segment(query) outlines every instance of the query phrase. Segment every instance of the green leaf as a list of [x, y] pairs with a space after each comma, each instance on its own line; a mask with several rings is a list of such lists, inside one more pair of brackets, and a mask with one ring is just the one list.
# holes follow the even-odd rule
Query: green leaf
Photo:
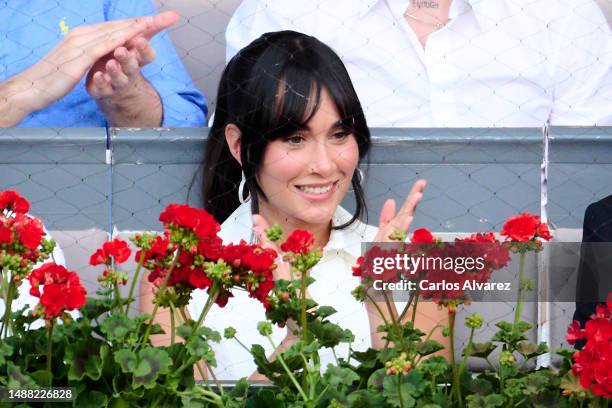
[[7, 388], [37, 388], [37, 384], [30, 376], [23, 373], [19, 367], [12, 363], [13, 362], [7, 361], [7, 371], [8, 381]]
[[387, 376], [384, 381], [384, 386], [383, 395], [391, 406], [399, 408], [401, 407], [406, 408], [410, 408], [415, 406], [416, 401], [411, 395], [409, 391], [406, 387], [400, 386], [398, 387], [399, 378], [396, 376]]
[[107, 403], [108, 399], [104, 393], [90, 389], [89, 389], [78, 395], [74, 405], [81, 408], [96, 408], [105, 407]]
[[383, 381], [387, 376], [386, 372], [386, 368], [380, 368], [372, 373], [368, 380], [367, 385], [368, 389], [377, 392], [381, 391], [383, 388]]
[[246, 397], [248, 391], [249, 385], [250, 387], [249, 383], [246, 378], [241, 378], [234, 386], [228, 394], [230, 398], [235, 399], [239, 398]]
[[138, 356], [138, 363], [133, 375], [133, 381], [134, 389], [143, 386], [148, 389], [153, 388], [156, 384], [155, 382], [159, 375], [168, 373], [172, 362], [166, 351], [158, 348], [149, 347], [139, 351]]
[[333, 307], [329, 306], [321, 306], [316, 310], [316, 315], [323, 319], [328, 317], [336, 313], [337, 311]]
[[422, 356], [426, 356], [434, 353], [445, 348], [438, 342], [434, 340], [429, 339], [419, 343], [417, 343], [416, 348], [418, 354]]
[[189, 337], [192, 333], [193, 329], [192, 326], [187, 323], [181, 325], [176, 328], [176, 334], [184, 339]]
[[322, 347], [329, 348], [337, 346], [339, 343], [352, 341], [354, 337], [352, 333], [335, 324], [328, 321], [324, 321], [316, 320], [317, 321], [310, 322], [308, 326], [309, 331], [312, 333], [319, 342]]
[[487, 358], [497, 347], [491, 342], [487, 342], [483, 343], [473, 343], [471, 349], [470, 356], [483, 358]]
[[491, 382], [483, 378], [476, 378], [471, 381], [470, 385], [470, 389], [474, 394], [485, 395], [492, 393], [493, 389]]
[[441, 356], [433, 356], [418, 365], [417, 369], [422, 373], [430, 378], [437, 377], [443, 375], [450, 367], [445, 358]]
[[99, 317], [103, 314], [111, 310], [113, 304], [113, 300], [109, 298], [89, 298], [88, 296], [87, 300], [86, 305], [79, 310], [83, 317], [92, 320]]
[[352, 370], [348, 368], [338, 367], [328, 364], [324, 377], [325, 380], [330, 386], [335, 388], [341, 385], [350, 386], [355, 382], [359, 380], [359, 376]]
[[406, 375], [387, 375], [383, 380], [383, 395], [390, 404], [395, 407], [400, 407], [409, 408], [415, 406], [416, 400], [423, 392], [427, 384], [423, 381], [420, 373], [414, 370]]
[[136, 322], [122, 314], [116, 314], [110, 316], [103, 321], [100, 327], [101, 327], [102, 332], [106, 334], [108, 341], [122, 343], [128, 335], [135, 333], [137, 326]]
[[353, 351], [352, 355], [353, 355], [354, 359], [360, 363], [362, 368], [371, 369], [375, 367], [377, 363], [377, 358], [379, 351], [370, 347], [369, 349], [364, 352]]
[[206, 339], [206, 340], [211, 341], [218, 343], [220, 342], [222, 338], [219, 332], [210, 328], [204, 326], [200, 326], [197, 331], [197, 335], [202, 336]]
[[503, 396], [499, 394], [491, 394], [486, 396], [474, 395], [469, 395], [466, 399], [468, 408], [496, 408], [501, 406], [504, 404], [505, 400]]
[[186, 348], [190, 355], [198, 358], [198, 360], [203, 359], [210, 365], [213, 367], [216, 367], [216, 361], [214, 352], [206, 341], [200, 337], [194, 337], [187, 343]]
[[258, 372], [264, 375], [269, 378], [273, 378], [275, 370], [274, 368], [274, 364], [269, 362], [266, 356], [265, 351], [263, 347], [257, 344], [251, 346], [251, 353], [258, 368]]
[[132, 406], [129, 401], [126, 400], [122, 398], [114, 398], [110, 400], [108, 404], [108, 408], [128, 408], [132, 407]]
[[115, 361], [120, 365], [123, 372], [126, 373], [133, 373], [137, 366], [137, 358], [136, 354], [131, 351], [126, 349], [115, 351], [114, 356]]
[[68, 377], [71, 380], [81, 381], [86, 375], [93, 380], [97, 380], [100, 378], [103, 365], [101, 355], [101, 343], [89, 340], [81, 340], [74, 344], [68, 345], [66, 349], [66, 360], [69, 366]]
[[524, 392], [527, 395], [536, 395], [550, 382], [547, 376], [540, 372], [533, 372], [528, 375], [525, 379], [524, 383], [525, 387]]
[[256, 395], [253, 400], [252, 408], [284, 408], [286, 404], [282, 401], [277, 399], [275, 393], [270, 390], [266, 389], [261, 389]]
[[376, 393], [366, 390], [358, 390], [350, 394], [347, 399], [349, 403], [351, 408], [381, 408], [385, 407], [385, 403], [384, 398], [381, 394]]
[[30, 374], [31, 378], [36, 381], [36, 383], [42, 386], [47, 386], [50, 382], [52, 377], [50, 373], [45, 369], [46, 370], [38, 370]]
[[13, 352], [13, 347], [5, 342], [1, 342], [3, 343], [0, 343], [0, 367], [5, 365], [7, 360], [8, 361], [7, 357], [11, 356]]
[[535, 343], [527, 342], [520, 342], [517, 346], [517, 351], [523, 355], [525, 359], [529, 359], [547, 353], [549, 350], [547, 344], [542, 342], [536, 345]]

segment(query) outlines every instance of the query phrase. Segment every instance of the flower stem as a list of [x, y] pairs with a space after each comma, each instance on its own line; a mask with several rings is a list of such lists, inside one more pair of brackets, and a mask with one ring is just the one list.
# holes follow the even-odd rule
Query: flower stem
[[300, 313], [301, 329], [302, 329], [301, 336], [301, 340], [306, 341], [308, 333], [306, 313], [306, 284], [307, 272], [302, 270], [301, 275], [301, 292], [300, 294], [301, 298], [301, 302], [300, 306], [301, 308]]
[[121, 304], [121, 296], [118, 284], [115, 282], [113, 285], [113, 292], [114, 290], [116, 308], [118, 311], [118, 313], [122, 313], [123, 311]]
[[416, 313], [418, 304], [419, 296], [419, 292], [417, 291], [415, 296], [414, 303], [412, 311], [411, 321], [414, 329], [414, 323], [416, 319]]
[[305, 402], [307, 403], [309, 400], [307, 396], [296, 379], [293, 374], [289, 369], [276, 345], [274, 343], [270, 335], [266, 335], [266, 337], [273, 348], [274, 349], [276, 358], [278, 359], [285, 371]]
[[521, 251], [520, 255], [519, 272], [519, 285], [516, 304], [515, 310], [514, 325], [516, 325], [520, 322], [522, 314], [523, 304], [523, 285], [525, 262], [525, 253]]
[[402, 374], [398, 372], [397, 376], [398, 380], [397, 385], [397, 389], [399, 400], [399, 402], [400, 408], [404, 408], [404, 404], [402, 395], [401, 390], [401, 378]]
[[49, 382], [48, 386], [51, 387], [52, 385], [53, 378], [52, 367], [52, 340], [54, 327], [55, 319], [50, 320], [50, 325], [48, 333], [47, 356], [47, 364], [46, 368], [49, 373]]
[[175, 339], [176, 323], [175, 321], [176, 309], [171, 301], [170, 303], [170, 307], [171, 311], [170, 315], [171, 325], [171, 345], [175, 345]]
[[453, 379], [452, 392], [455, 396], [458, 407], [462, 408], [462, 400], [460, 387], [459, 380], [459, 374], [457, 365], [455, 360], [454, 337], [454, 330], [456, 313], [457, 312], [453, 311], [449, 313], [449, 328], [450, 346], [451, 364]]
[[367, 299], [373, 304], [379, 314], [385, 325], [388, 325], [389, 323], [384, 314], [382, 310], [374, 300], [369, 294], [366, 294]]
[[11, 279], [6, 292], [5, 309], [5, 313], [3, 317], [4, 323], [3, 321], [2, 332], [5, 335], [0, 337], [5, 338], [9, 336], [11, 332], [10, 328], [11, 322], [12, 306], [13, 294], [15, 289], [15, 285]]
[[[180, 253], [180, 247], [176, 253], [174, 258], [171, 263], [168, 271], [162, 284], [158, 289], [158, 293], [165, 291], [167, 284], [172, 273], [178, 262], [179, 257]], [[155, 304], [150, 320], [142, 340], [140, 344], [145, 344], [149, 336], [152, 329], [157, 312], [159, 308], [159, 304]]]
[[215, 280], [212, 285], [209, 296], [201, 313], [197, 321], [194, 329], [190, 335], [186, 342], [191, 339], [204, 320], [206, 316], [215, 302], [219, 294], [218, 288], [218, 284]]
[[146, 251], [142, 250], [134, 276], [130, 285], [130, 288], [128, 296], [127, 301], [125, 312], [126, 316], [128, 315], [130, 304], [134, 301], [133, 297], [136, 285], [138, 281], [140, 272], [145, 259]]
[[410, 306], [413, 302], [413, 300], [415, 297], [415, 291], [411, 291], [409, 297], [409, 298], [404, 308], [400, 314], [398, 319], [400, 322], [403, 321], [404, 318], [407, 313]]
[[459, 374], [460, 376], [463, 372], [467, 363], [468, 357], [470, 354], [473, 341], [474, 333], [475, 329], [471, 328], [470, 334], [469, 338], [468, 343], [465, 349], [465, 354], [462, 361], [461, 365], [459, 369]]

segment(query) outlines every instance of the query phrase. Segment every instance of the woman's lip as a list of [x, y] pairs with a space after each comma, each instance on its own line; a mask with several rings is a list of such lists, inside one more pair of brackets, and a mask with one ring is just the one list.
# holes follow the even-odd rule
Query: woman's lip
[[[323, 201], [327, 200], [332, 197], [335, 192], [337, 191], [339, 182], [334, 182], [330, 190], [325, 193], [320, 194], [310, 193], [306, 192], [297, 186], [295, 188], [299, 194], [310, 201]], [[329, 185], [329, 183], [318, 186], [320, 187]], [[315, 185], [304, 185], [309, 187]]]
[[339, 182], [339, 180], [335, 180], [337, 181], [332, 181], [324, 183], [320, 183], [306, 184], [296, 185], [298, 188], [303, 187], [307, 187], [316, 188], [325, 187], [330, 185], [335, 184]]

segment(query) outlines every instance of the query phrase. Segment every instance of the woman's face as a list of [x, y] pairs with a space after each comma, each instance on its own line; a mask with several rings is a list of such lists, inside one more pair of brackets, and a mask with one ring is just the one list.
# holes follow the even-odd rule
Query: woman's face
[[260, 212], [271, 224], [276, 222], [296, 228], [311, 228], [329, 225], [333, 215], [346, 193], [359, 160], [359, 152], [357, 143], [353, 134], [342, 126], [341, 119], [334, 103], [326, 89], [322, 87], [319, 108], [303, 130], [290, 134], [270, 142], [266, 148], [258, 176], [258, 182], [268, 200], [260, 199], [259, 206]]

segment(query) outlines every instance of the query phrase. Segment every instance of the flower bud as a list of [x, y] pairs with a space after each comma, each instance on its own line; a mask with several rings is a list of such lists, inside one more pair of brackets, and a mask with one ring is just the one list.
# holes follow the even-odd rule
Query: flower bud
[[473, 329], [478, 329], [482, 327], [484, 319], [481, 315], [477, 313], [474, 313], [466, 317], [465, 322], [466, 327]]
[[230, 339], [234, 338], [236, 333], [236, 329], [232, 327], [226, 327], [224, 331], [224, 336], [226, 339]]
[[272, 328], [271, 323], [270, 323], [266, 321], [262, 321], [257, 324], [257, 328], [259, 333], [264, 336], [268, 336], [272, 334]]

